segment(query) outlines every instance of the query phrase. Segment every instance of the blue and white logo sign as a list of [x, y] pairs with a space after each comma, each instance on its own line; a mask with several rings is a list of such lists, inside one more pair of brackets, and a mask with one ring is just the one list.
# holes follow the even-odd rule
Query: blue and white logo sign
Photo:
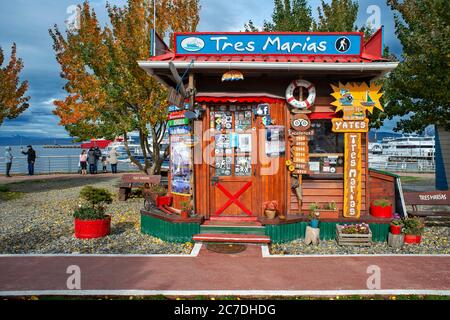
[[337, 39], [335, 43], [335, 47], [338, 52], [343, 53], [347, 52], [350, 48], [351, 47], [351, 43], [349, 39], [346, 37], [341, 37]]
[[181, 48], [189, 52], [195, 52], [199, 51], [204, 48], [205, 44], [205, 42], [201, 39], [197, 37], [187, 37], [189, 38], [184, 38], [181, 42]]
[[176, 54], [200, 54], [204, 55], [225, 54], [233, 55], [252, 54], [280, 54], [293, 55], [297, 54], [302, 55], [360, 55], [363, 36], [362, 33], [283, 33], [279, 34], [273, 33], [219, 33], [215, 34], [209, 33], [184, 33], [175, 35]]

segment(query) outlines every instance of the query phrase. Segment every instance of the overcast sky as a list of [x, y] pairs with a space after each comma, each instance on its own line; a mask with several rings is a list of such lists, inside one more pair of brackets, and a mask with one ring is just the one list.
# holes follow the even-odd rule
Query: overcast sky
[[[55, 24], [64, 27], [66, 21], [70, 16], [68, 8], [81, 2], [76, 0], [0, 0], [1, 4], [0, 21], [0, 44], [8, 59], [11, 45], [13, 41], [17, 43], [18, 56], [23, 58], [25, 65], [22, 75], [23, 79], [27, 79], [30, 84], [28, 94], [31, 95], [30, 108], [16, 119], [4, 122], [0, 127], [0, 136], [10, 136], [19, 134], [29, 136], [60, 137], [69, 137], [62, 126], [58, 126], [58, 118], [52, 114], [54, 99], [60, 99], [65, 96], [65, 92], [62, 88], [64, 84], [63, 80], [59, 77], [60, 68], [56, 62], [48, 29]], [[243, 31], [244, 24], [250, 19], [258, 26], [262, 26], [264, 20], [269, 20], [273, 10], [273, 0], [201, 0], [201, 6], [199, 31]], [[393, 21], [393, 14], [383, 1], [374, 1], [364, 0], [359, 2], [358, 26], [364, 25], [371, 14], [367, 12], [371, 5], [377, 5], [381, 11], [381, 22], [385, 27], [385, 43], [398, 56], [401, 52], [401, 46], [395, 36]], [[105, 6], [106, 0], [90, 0], [91, 4], [104, 25], [107, 21]], [[314, 16], [317, 16], [317, 8], [321, 0], [308, 1], [313, 11]], [[124, 4], [126, 0], [109, 0], [114, 4]], [[388, 123], [386, 129], [392, 128], [392, 123]]]

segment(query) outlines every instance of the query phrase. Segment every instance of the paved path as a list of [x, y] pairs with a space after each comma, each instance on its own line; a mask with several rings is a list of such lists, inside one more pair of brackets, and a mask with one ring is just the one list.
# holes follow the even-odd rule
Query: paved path
[[100, 173], [94, 175], [86, 174], [88, 175], [72, 174], [50, 174], [27, 176], [29, 175], [15, 175], [9, 178], [8, 178], [3, 175], [0, 176], [0, 184], [10, 183], [15, 182], [20, 182], [38, 180], [45, 180], [68, 179], [93, 179], [101, 177], [120, 177], [123, 173], [114, 174], [110, 173]]
[[18, 256], [14, 257], [0, 256], [0, 294], [7, 295], [7, 291], [67, 290], [66, 282], [68, 275], [65, 271], [69, 265], [78, 265], [81, 270], [81, 290], [144, 290], [164, 294], [170, 291], [228, 290], [245, 292], [249, 290], [292, 291], [319, 290], [367, 290], [368, 266], [375, 265], [381, 269], [381, 289], [414, 290], [445, 290], [450, 296], [450, 256], [425, 257], [421, 256], [359, 257], [284, 257], [280, 258], [262, 257], [260, 246], [249, 246], [246, 251], [238, 254], [219, 254], [208, 251], [203, 245], [198, 256], [172, 257], [124, 257], [86, 256], [78, 257], [58, 256], [46, 257]]

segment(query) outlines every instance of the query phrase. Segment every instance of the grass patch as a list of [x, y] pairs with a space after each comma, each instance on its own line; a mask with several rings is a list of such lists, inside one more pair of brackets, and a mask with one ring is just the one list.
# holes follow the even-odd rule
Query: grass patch
[[409, 184], [419, 183], [420, 182], [427, 181], [430, 179], [414, 176], [401, 176], [400, 178], [402, 183]]
[[22, 197], [23, 195], [23, 193], [19, 192], [10, 191], [9, 187], [5, 185], [0, 185], [0, 200], [6, 201], [11, 200], [18, 199]]

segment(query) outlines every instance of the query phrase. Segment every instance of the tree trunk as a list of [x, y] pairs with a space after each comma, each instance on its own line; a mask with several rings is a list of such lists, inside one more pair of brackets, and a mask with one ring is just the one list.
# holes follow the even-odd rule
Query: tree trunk
[[132, 156], [129, 148], [128, 143], [127, 133], [126, 132], [123, 134], [124, 138], [124, 143], [125, 149], [130, 160], [132, 162], [139, 168], [139, 170], [147, 174], [148, 174], [146, 168], [143, 167], [141, 163], [134, 158], [134, 156]]

